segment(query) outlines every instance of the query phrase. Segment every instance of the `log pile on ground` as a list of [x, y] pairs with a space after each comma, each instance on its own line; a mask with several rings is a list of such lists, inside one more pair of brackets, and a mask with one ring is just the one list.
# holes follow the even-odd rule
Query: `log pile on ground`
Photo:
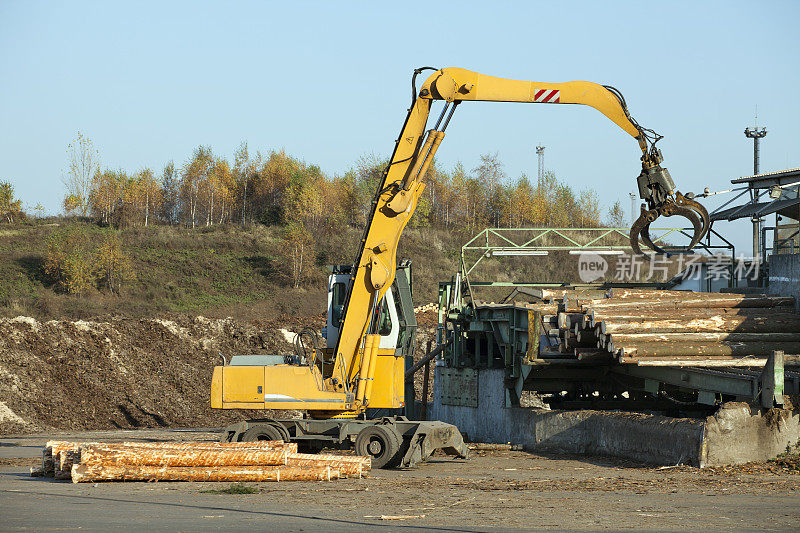
[[698, 293], [683, 291], [628, 289], [611, 289], [607, 293], [593, 297], [563, 297], [555, 322], [558, 328], [558, 350], [562, 355], [580, 360], [605, 360], [644, 365], [763, 366], [765, 359], [775, 351], [783, 351], [788, 362], [800, 358], [800, 315], [794, 312], [795, 298], [760, 294]]
[[264, 441], [225, 443], [207, 442], [136, 442], [113, 443], [49, 441], [43, 449], [42, 467], [31, 469], [31, 476], [48, 476], [60, 480], [70, 480], [74, 483], [109, 481], [217, 481], [228, 482], [299, 481], [326, 481], [350, 477], [361, 478], [371, 469], [371, 461], [368, 457], [297, 453], [297, 444], [280, 441]]

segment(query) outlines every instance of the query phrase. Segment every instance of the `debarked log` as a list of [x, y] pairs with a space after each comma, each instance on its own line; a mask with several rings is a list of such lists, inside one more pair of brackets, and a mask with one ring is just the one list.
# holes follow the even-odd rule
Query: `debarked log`
[[175, 441], [153, 442], [122, 442], [117, 444], [130, 447], [159, 449], [159, 448], [182, 449], [260, 449], [287, 448], [290, 453], [297, 451], [297, 443], [289, 443], [279, 440], [277, 441], [256, 441], [234, 442], [198, 441]]
[[279, 481], [328, 481], [339, 478], [339, 472], [327, 466], [313, 468], [252, 466], [208, 467], [177, 467], [93, 465], [79, 464], [72, 467], [72, 483], [108, 481], [184, 481], [207, 482], [256, 482]]
[[735, 316], [764, 317], [770, 317], [778, 315], [799, 316], [786, 311], [777, 311], [773, 309], [757, 308], [691, 308], [687, 309], [639, 308], [630, 308], [615, 309], [591, 309], [586, 312], [588, 324], [593, 326], [602, 321], [644, 321], [674, 319], [708, 318], [719, 316], [724, 318]]
[[59, 441], [51, 440], [46, 443], [42, 453], [42, 469], [46, 476], [54, 476], [60, 479], [69, 479], [63, 472], [60, 472], [62, 460], [66, 459], [66, 452], [69, 451], [77, 452], [79, 448], [80, 444], [76, 442], [66, 441]]
[[569, 313], [560, 312], [558, 315], [558, 327], [561, 329], [571, 329], [575, 324], [583, 321], [583, 313]]
[[[742, 357], [732, 356], [714, 356], [696, 357], [674, 356], [664, 356], [662, 357], [619, 357], [618, 362], [624, 364], [634, 364], [638, 366], [649, 366], [680, 367], [684, 366], [703, 367], [722, 367], [763, 368], [769, 358], [761, 357], [746, 356]], [[784, 361], [789, 362], [796, 363], [800, 362], [800, 356], [785, 356]]]
[[627, 308], [664, 309], [717, 308], [753, 308], [794, 307], [795, 301], [794, 297], [753, 297], [738, 295], [727, 295], [713, 298], [695, 297], [688, 298], [652, 300], [644, 299], [630, 299], [622, 300], [614, 299], [582, 301], [580, 309], [585, 310], [589, 308], [597, 310], [602, 309]]
[[707, 318], [674, 319], [631, 321], [603, 321], [599, 323], [602, 334], [628, 333], [655, 333], [710, 332], [714, 333], [723, 332], [754, 333], [795, 333], [800, 331], [800, 315], [781, 313], [776, 313], [770, 316], [759, 317], [745, 316], [737, 316], [723, 317], [718, 315]]
[[92, 444], [81, 447], [81, 463], [88, 465], [152, 466], [191, 467], [236, 466], [271, 466], [286, 465], [288, 453], [288, 447], [266, 449], [233, 449], [219, 448], [209, 449], [139, 448], [108, 444]]
[[62, 450], [70, 450], [77, 451], [80, 447], [91, 444], [117, 445], [136, 448], [159, 449], [165, 448], [178, 449], [258, 449], [287, 448], [290, 453], [297, 451], [297, 444], [280, 441], [258, 441], [236, 442], [198, 441], [174, 441], [142, 442], [130, 441], [115, 443], [81, 442], [69, 441], [47, 441], [44, 452], [46, 455], [50, 450], [54, 454]]
[[69, 480], [71, 477], [71, 469], [73, 465], [80, 462], [80, 450], [63, 450], [57, 453], [58, 458], [55, 463], [54, 478], [57, 480]]
[[[736, 293], [704, 292], [696, 292], [685, 290], [668, 290], [646, 289], [624, 288], [611, 288], [606, 291], [606, 295], [607, 299], [620, 299], [643, 298], [647, 299], [660, 298], [715, 298], [727, 296]], [[747, 296], [752, 297], [760, 297], [771, 296], [763, 292], [761, 293], [748, 293]]]
[[657, 333], [616, 333], [606, 336], [609, 340], [619, 344], [649, 342], [718, 342], [722, 341], [739, 342], [800, 342], [800, 333], [746, 333], [734, 331], [730, 332], [705, 332]]
[[346, 476], [360, 478], [363, 474], [371, 469], [371, 460], [369, 457], [355, 456], [342, 456], [326, 454], [315, 454], [293, 453], [288, 455], [287, 460], [287, 466], [301, 467], [307, 467], [328, 466]]
[[695, 356], [699, 357], [706, 356], [766, 356], [777, 350], [783, 351], [787, 354], [800, 354], [800, 343], [794, 342], [731, 342], [723, 341], [719, 342], [694, 343], [690, 342], [675, 342], [665, 343], [661, 342], [641, 343], [619, 345], [615, 341], [613, 349], [621, 357], [636, 357]]

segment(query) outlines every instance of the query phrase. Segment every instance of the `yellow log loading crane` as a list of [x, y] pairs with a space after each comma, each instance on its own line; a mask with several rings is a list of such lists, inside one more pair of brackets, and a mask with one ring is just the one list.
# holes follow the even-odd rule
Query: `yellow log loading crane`
[[[485, 101], [563, 104], [581, 104], [593, 107], [637, 140], [642, 152], [642, 170], [637, 180], [640, 194], [645, 201], [640, 218], [633, 225], [630, 236], [632, 248], [639, 253], [639, 240], [658, 253], [662, 251], [651, 242], [648, 229], [657, 216], [683, 215], [691, 221], [695, 234], [688, 248], [694, 247], [709, 229], [708, 212], [688, 194], [680, 195], [666, 169], [660, 166], [662, 155], [654, 145], [661, 137], [653, 131], [642, 127], [631, 117], [621, 94], [615, 88], [582, 81], [544, 83], [497, 78], [458, 68], [435, 69], [426, 67], [415, 70], [412, 79], [412, 103], [390, 160], [372, 202], [371, 211], [355, 264], [333, 271], [329, 288], [327, 348], [308, 348], [300, 343], [302, 357], [264, 356], [234, 356], [229, 363], [214, 368], [211, 393], [211, 407], [225, 409], [299, 409], [308, 413], [304, 419], [281, 420], [267, 419], [245, 421], [225, 429], [223, 438], [230, 440], [280, 439], [296, 441], [308, 448], [325, 445], [355, 445], [357, 453], [372, 456], [375, 467], [415, 464], [438, 448], [465, 457], [464, 442], [455, 426], [439, 422], [411, 421], [403, 417], [366, 418], [367, 409], [401, 409], [404, 405], [405, 353], [397, 344], [397, 323], [409, 318], [410, 303], [398, 281], [408, 286], [407, 276], [397, 276], [397, 248], [400, 235], [413, 215], [425, 186], [424, 178], [457, 106], [464, 101]], [[443, 108], [433, 128], [425, 132], [432, 104], [437, 100], [443, 101]], [[417, 92], [416, 77], [426, 69], [434, 71]]]

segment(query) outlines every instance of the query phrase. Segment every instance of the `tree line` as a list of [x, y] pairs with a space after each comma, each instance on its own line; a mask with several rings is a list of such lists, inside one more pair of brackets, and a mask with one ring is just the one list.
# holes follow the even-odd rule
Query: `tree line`
[[[62, 205], [66, 213], [89, 217], [114, 227], [178, 224], [193, 228], [229, 223], [299, 226], [306, 230], [334, 229], [343, 225], [364, 226], [370, 204], [388, 161], [372, 155], [362, 157], [344, 174], [328, 175], [318, 166], [293, 157], [282, 150], [251, 153], [246, 142], [241, 144], [230, 159], [215, 153], [210, 146], [198, 146], [182, 164], [168, 163], [158, 173], [147, 167], [134, 172], [101, 167], [99, 155], [91, 140], [80, 134], [68, 148], [69, 169], [65, 182], [67, 192]], [[461, 162], [446, 170], [433, 162], [426, 179], [426, 189], [411, 223], [412, 227], [462, 228], [547, 226], [558, 227], [596, 227], [603, 223], [603, 215], [596, 193], [590, 190], [577, 191], [548, 171], [535, 183], [524, 174], [509, 180], [496, 153], [481, 156], [479, 165], [469, 171]], [[625, 221], [618, 203], [609, 211], [606, 223], [620, 225]]]

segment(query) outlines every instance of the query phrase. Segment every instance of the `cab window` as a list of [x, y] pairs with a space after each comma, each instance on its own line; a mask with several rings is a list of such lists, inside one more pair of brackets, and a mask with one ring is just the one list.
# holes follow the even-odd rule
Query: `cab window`
[[382, 301], [379, 317], [377, 331], [379, 335], [385, 336], [390, 334], [392, 330], [392, 324], [390, 315], [388, 307], [386, 301], [386, 297]]
[[338, 328], [340, 325], [342, 312], [343, 312], [344, 301], [346, 296], [346, 283], [338, 282], [333, 285], [332, 291], [331, 312], [331, 318], [332, 326]]

